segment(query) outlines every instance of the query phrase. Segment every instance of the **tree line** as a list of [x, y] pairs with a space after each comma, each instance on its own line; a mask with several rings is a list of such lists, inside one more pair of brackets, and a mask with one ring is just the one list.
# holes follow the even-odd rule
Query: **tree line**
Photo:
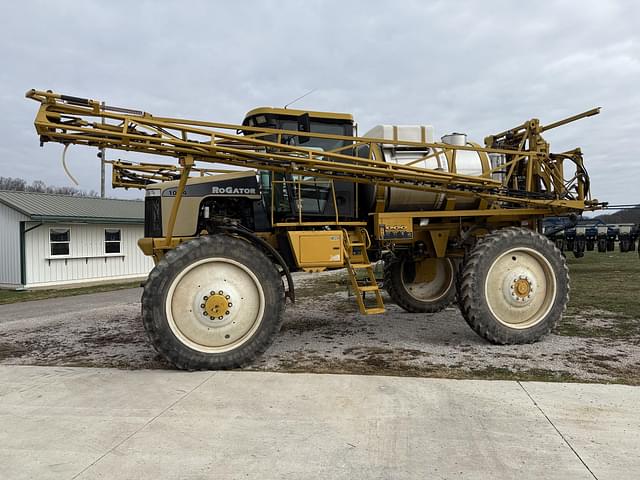
[[11, 191], [30, 192], [54, 194], [58, 194], [81, 197], [98, 197], [99, 193], [93, 190], [86, 191], [72, 187], [64, 186], [66, 187], [51, 186], [40, 180], [36, 180], [29, 184], [26, 180], [16, 177], [6, 177], [0, 176], [0, 190]]

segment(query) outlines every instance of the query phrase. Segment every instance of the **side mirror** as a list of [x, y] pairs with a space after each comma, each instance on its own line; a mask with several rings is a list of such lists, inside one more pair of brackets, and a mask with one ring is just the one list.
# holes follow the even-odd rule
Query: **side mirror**
[[[304, 113], [298, 117], [298, 132], [311, 132], [310, 118], [308, 113]], [[298, 143], [301, 144], [306, 143], [310, 140], [309, 136], [298, 135]]]

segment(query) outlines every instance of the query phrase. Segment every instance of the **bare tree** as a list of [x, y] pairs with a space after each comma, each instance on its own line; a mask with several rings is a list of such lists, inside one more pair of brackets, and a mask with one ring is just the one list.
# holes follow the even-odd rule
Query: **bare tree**
[[98, 197], [99, 195], [96, 191], [92, 190], [88, 192], [72, 187], [65, 187], [49, 186], [40, 180], [35, 180], [29, 185], [24, 179], [20, 178], [6, 177], [0, 176], [0, 190], [31, 192], [57, 194], [85, 197]]

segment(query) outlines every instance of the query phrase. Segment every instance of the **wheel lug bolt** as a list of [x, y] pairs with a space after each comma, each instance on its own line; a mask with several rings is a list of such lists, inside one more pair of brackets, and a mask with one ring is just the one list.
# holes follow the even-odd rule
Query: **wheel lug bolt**
[[229, 315], [231, 313], [227, 310], [225, 313], [225, 315]]
[[232, 307], [233, 304], [230, 302], [228, 304], [229, 307]]
[[204, 296], [203, 299], [204, 300], [206, 301], [208, 298], [208, 296]]
[[205, 304], [204, 303], [200, 305], [201, 308], [205, 308]]
[[223, 291], [221, 290], [219, 290], [218, 294], [221, 295], [223, 295]]
[[219, 316], [218, 319], [221, 320], [223, 319], [223, 316]]
[[210, 291], [210, 295], [214, 295], [215, 293], [215, 291]]
[[225, 299], [229, 300], [230, 298], [230, 296], [229, 295], [225, 295]]

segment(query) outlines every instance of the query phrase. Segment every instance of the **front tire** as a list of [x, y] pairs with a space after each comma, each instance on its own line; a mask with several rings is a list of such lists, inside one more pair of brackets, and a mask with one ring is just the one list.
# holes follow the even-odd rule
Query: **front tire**
[[442, 310], [452, 303], [456, 295], [456, 266], [450, 258], [426, 258], [418, 262], [408, 258], [403, 258], [385, 264], [384, 279], [384, 286], [392, 300], [406, 311], [414, 313], [435, 313]]
[[152, 271], [145, 285], [142, 300], [143, 322], [152, 344], [161, 355], [178, 368], [191, 370], [235, 368], [247, 364], [269, 347], [281, 326], [284, 307], [284, 287], [275, 266], [263, 252], [245, 240], [227, 235], [202, 236], [183, 243], [167, 253]]
[[514, 227], [502, 229], [481, 238], [470, 253], [463, 269], [460, 287], [460, 309], [466, 321], [476, 333], [490, 342], [498, 344], [513, 344], [532, 343], [549, 333], [562, 315], [567, 305], [569, 292], [569, 278], [565, 258], [552, 242], [542, 235], [528, 229]]

